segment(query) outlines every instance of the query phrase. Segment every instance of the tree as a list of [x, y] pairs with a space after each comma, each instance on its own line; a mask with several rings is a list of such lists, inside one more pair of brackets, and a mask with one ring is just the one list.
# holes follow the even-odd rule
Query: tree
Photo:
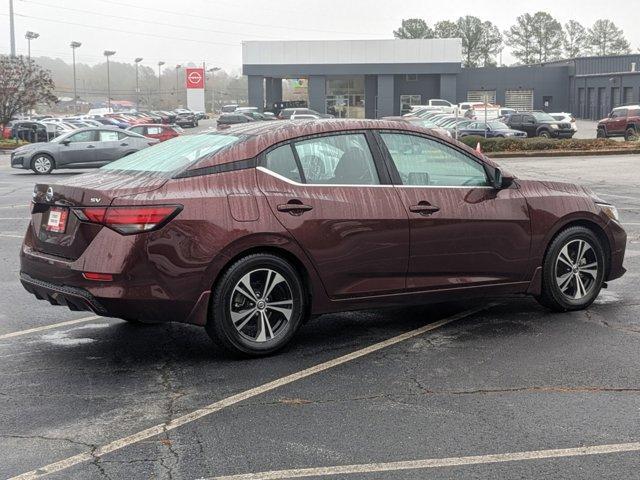
[[434, 36], [433, 30], [428, 26], [425, 20], [417, 18], [412, 18], [408, 19], [403, 19], [401, 23], [401, 27], [393, 32], [395, 38], [404, 39], [416, 39], [433, 38]]
[[505, 34], [507, 38], [507, 44], [513, 48], [513, 55], [525, 64], [540, 63], [559, 58], [561, 54], [564, 36], [561, 24], [546, 12], [537, 12], [532, 15], [528, 13], [517, 17], [516, 22]]
[[0, 55], [0, 124], [5, 124], [10, 121], [12, 117], [19, 113], [32, 109], [38, 104], [43, 103], [50, 104], [56, 102], [57, 98], [53, 93], [55, 87], [49, 72], [23, 56], [15, 57]]
[[456, 23], [456, 28], [458, 35], [462, 40], [463, 65], [466, 67], [473, 67], [495, 65], [495, 55], [500, 52], [502, 45], [502, 36], [497, 28], [489, 21], [482, 22], [479, 18], [472, 16], [465, 16], [458, 19]]
[[587, 43], [587, 31], [580, 23], [574, 20], [570, 20], [564, 25], [565, 34], [563, 43], [564, 49], [564, 53], [567, 58], [574, 58], [583, 55], [586, 49]]
[[434, 36], [437, 38], [459, 38], [460, 34], [457, 23], [447, 20], [436, 22], [434, 29]]
[[610, 20], [602, 19], [596, 21], [588, 31], [587, 36], [587, 42], [589, 49], [592, 54], [601, 56], [625, 54], [630, 53], [630, 45], [624, 35], [624, 32], [620, 29]]

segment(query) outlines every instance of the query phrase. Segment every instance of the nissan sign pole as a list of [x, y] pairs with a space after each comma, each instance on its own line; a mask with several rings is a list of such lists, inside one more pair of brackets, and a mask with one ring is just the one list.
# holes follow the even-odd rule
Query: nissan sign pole
[[205, 111], [205, 83], [204, 68], [200, 67], [196, 67], [192, 68], [185, 68], [185, 80], [187, 95], [187, 109], [194, 111]]

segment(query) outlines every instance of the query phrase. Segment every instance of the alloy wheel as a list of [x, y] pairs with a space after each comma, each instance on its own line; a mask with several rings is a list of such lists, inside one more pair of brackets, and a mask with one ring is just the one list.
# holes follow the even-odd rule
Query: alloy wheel
[[33, 165], [35, 170], [39, 173], [47, 173], [51, 170], [52, 166], [51, 161], [48, 157], [42, 156], [35, 158]]
[[263, 343], [274, 339], [285, 330], [292, 317], [294, 302], [291, 287], [285, 278], [275, 270], [264, 268], [250, 271], [239, 280], [232, 291], [229, 311], [232, 323], [241, 336], [252, 342]]
[[561, 293], [566, 297], [573, 300], [579, 300], [590, 294], [592, 290], [596, 287], [596, 281], [598, 277], [598, 260], [594, 248], [588, 241], [581, 239], [575, 239], [566, 243], [560, 251], [556, 259], [555, 268], [556, 283]]

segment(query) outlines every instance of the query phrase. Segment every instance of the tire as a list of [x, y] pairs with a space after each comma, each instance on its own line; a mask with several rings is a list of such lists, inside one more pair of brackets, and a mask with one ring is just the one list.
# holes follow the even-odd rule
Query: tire
[[[306, 292], [299, 275], [289, 263], [280, 257], [270, 254], [251, 254], [239, 260], [229, 267], [217, 283], [213, 293], [206, 330], [215, 344], [235, 356], [256, 357], [272, 354], [289, 343], [305, 319], [307, 308]], [[271, 279], [271, 291], [265, 299], [262, 298], [269, 278]]]
[[[604, 282], [605, 260], [605, 252], [601, 242], [593, 231], [582, 226], [568, 227], [559, 233], [550, 244], [544, 259], [541, 295], [536, 299], [543, 305], [555, 311], [564, 312], [584, 309], [591, 305], [598, 295]], [[580, 251], [582, 247], [582, 257], [578, 258]]]
[[50, 155], [46, 154], [38, 154], [33, 157], [31, 164], [31, 168], [34, 173], [41, 175], [50, 174], [53, 170], [55, 166], [54, 160]]
[[606, 131], [602, 128], [598, 128], [597, 131], [597, 138], [607, 138]]
[[540, 131], [538, 136], [542, 138], [551, 138], [552, 136], [550, 132], [546, 130]]
[[625, 141], [634, 141], [638, 139], [638, 136], [635, 128], [633, 127], [628, 127], [625, 132], [625, 133], [624, 137]]

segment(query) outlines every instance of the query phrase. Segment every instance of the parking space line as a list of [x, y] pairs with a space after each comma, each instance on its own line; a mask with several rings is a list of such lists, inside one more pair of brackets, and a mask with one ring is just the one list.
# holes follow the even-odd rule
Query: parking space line
[[46, 325], [9, 333], [5, 334], [0, 334], [0, 340], [22, 336], [34, 333], [58, 328], [76, 324], [83, 323], [94, 320], [104, 318], [99, 316], [93, 316], [89, 317], [85, 317], [78, 319], [70, 320], [53, 324]]
[[364, 473], [387, 472], [473, 465], [544, 459], [608, 454], [640, 451], [640, 442], [558, 449], [540, 450], [497, 454], [417, 460], [324, 467], [295, 469], [213, 477], [211, 480], [276, 480], [309, 477], [316, 477]]
[[246, 400], [349, 362], [431, 331], [467, 317], [496, 305], [490, 304], [464, 311], [452, 316], [418, 328], [333, 359], [299, 371], [220, 400], [164, 423], [159, 424], [87, 451], [13, 477], [8, 480], [23, 480], [39, 478], [49, 474], [61, 471], [81, 463], [95, 460], [107, 454], [185, 425]]
[[20, 239], [24, 238], [24, 235], [20, 235], [4, 234], [0, 234], [0, 237], [7, 238], [16, 238]]
[[0, 217], [0, 220], [10, 221], [13, 220], [31, 220], [31, 217]]

